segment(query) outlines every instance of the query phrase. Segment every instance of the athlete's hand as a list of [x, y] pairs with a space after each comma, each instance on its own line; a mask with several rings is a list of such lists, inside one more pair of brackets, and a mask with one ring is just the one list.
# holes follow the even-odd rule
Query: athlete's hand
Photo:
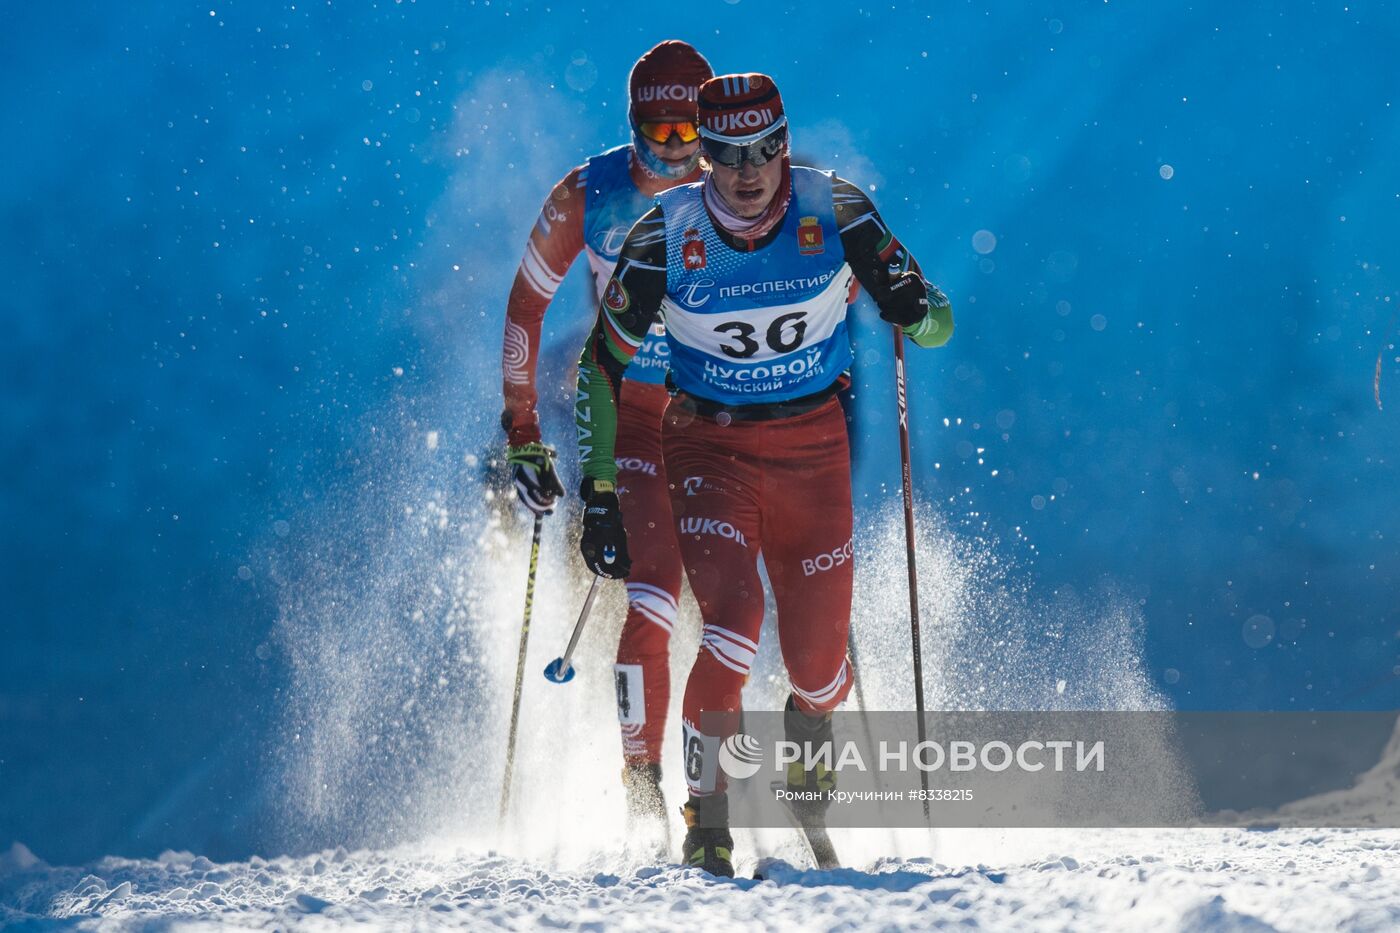
[[533, 442], [522, 445], [508, 447], [508, 461], [510, 465], [512, 481], [521, 502], [537, 515], [551, 514], [556, 499], [565, 493], [554, 466], [554, 449], [540, 442]]
[[885, 272], [888, 282], [885, 296], [878, 301], [880, 318], [899, 327], [908, 327], [918, 323], [927, 316], [929, 309], [929, 288], [923, 277], [917, 272], [911, 270], [895, 275]]
[[585, 563], [594, 574], [609, 579], [620, 579], [628, 576], [631, 564], [627, 546], [627, 535], [623, 524], [619, 501], [612, 484], [589, 479], [584, 481], [581, 493], [585, 501], [580, 549]]

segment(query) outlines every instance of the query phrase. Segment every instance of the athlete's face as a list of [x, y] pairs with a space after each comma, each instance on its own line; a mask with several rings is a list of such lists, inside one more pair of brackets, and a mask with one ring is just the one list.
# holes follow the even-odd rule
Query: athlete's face
[[775, 195], [781, 182], [782, 160], [778, 158], [768, 160], [763, 166], [757, 167], [746, 159], [738, 170], [712, 162], [713, 179], [719, 192], [729, 206], [741, 217], [752, 218], [760, 215]]
[[[654, 155], [673, 167], [682, 167], [693, 158], [700, 145], [698, 137], [688, 143], [682, 142], [678, 133], [673, 132], [664, 144], [645, 137], [641, 137], [650, 150]], [[694, 116], [677, 115], [657, 116], [655, 122], [694, 120]]]

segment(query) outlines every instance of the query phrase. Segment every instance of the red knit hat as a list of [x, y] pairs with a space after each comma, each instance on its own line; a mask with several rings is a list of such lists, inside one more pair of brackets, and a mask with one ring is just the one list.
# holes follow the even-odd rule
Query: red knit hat
[[726, 75], [712, 78], [700, 86], [698, 101], [700, 126], [713, 134], [731, 137], [744, 137], [759, 133], [778, 122], [784, 115], [782, 99], [775, 82], [767, 75], [756, 73]]
[[634, 65], [629, 77], [629, 115], [634, 124], [669, 116], [689, 116], [693, 114], [699, 86], [712, 76], [713, 72], [705, 58], [689, 44], [679, 40], [665, 40], [646, 52]]

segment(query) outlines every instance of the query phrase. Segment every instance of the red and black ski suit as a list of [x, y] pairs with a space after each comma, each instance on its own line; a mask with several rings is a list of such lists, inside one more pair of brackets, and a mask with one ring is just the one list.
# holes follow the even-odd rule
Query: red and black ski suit
[[[723, 792], [725, 778], [716, 766], [719, 744], [736, 728], [742, 690], [756, 653], [765, 602], [757, 564], [761, 554], [777, 601], [777, 631], [796, 707], [809, 714], [830, 711], [844, 699], [853, 684], [847, 649], [852, 589], [852, 497], [847, 429], [835, 394], [846, 382], [842, 377], [803, 397], [755, 405], [721, 404], [688, 390], [677, 393], [667, 408], [661, 437], [672, 512], [687, 577], [703, 616], [702, 644], [687, 682], [683, 708], [687, 781], [693, 796]], [[673, 287], [668, 291], [668, 222], [658, 205], [631, 229], [580, 364], [577, 418], [584, 476], [603, 483], [615, 481], [613, 448], [615, 401], [627, 359], [659, 315], [665, 298], [679, 314]], [[892, 271], [919, 268], [886, 227], [867, 196], [851, 183], [835, 179], [831, 190], [836, 221], [849, 270], [878, 304], [887, 297]], [[940, 291], [929, 285], [929, 315], [904, 330], [920, 346], [942, 345], [952, 333], [951, 309]], [[757, 242], [733, 238], [715, 224], [725, 249], [760, 252], [795, 226], [782, 223]], [[673, 376], [676, 372], [680, 320], [667, 322]], [[700, 713], [732, 713], [719, 719], [729, 725], [700, 732]], [[631, 538], [631, 521], [626, 522], [633, 559], [645, 559], [644, 543]], [[697, 262], [724, 263], [713, 252]], [[737, 335], [755, 332], [727, 323]]]

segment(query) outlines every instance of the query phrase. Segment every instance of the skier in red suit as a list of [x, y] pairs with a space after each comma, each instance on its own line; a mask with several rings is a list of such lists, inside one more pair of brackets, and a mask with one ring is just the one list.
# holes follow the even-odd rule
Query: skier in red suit
[[[688, 679], [683, 706], [688, 830], [683, 852], [686, 862], [723, 876], [733, 874], [725, 780], [718, 763], [720, 745], [736, 730], [743, 688], [756, 652], [765, 603], [757, 564], [761, 554], [774, 590], [780, 646], [791, 684], [786, 720], [790, 740], [818, 744], [830, 738], [830, 713], [849, 693], [853, 676], [846, 654], [852, 591], [852, 494], [846, 426], [837, 399], [853, 357], [845, 319], [854, 279], [872, 296], [884, 317], [918, 346], [941, 346], [952, 335], [952, 308], [885, 224], [864, 191], [829, 173], [790, 165], [787, 117], [777, 87], [763, 74], [711, 78], [699, 91], [700, 141], [711, 167], [699, 182], [665, 191], [629, 233], [580, 362], [576, 413], [586, 502], [581, 550], [590, 569], [603, 576], [627, 577], [633, 553], [646, 558], [614, 490], [617, 395], [621, 374], [656, 320], [665, 320], [674, 396], [666, 410], [662, 441], [682, 559], [703, 618], [701, 647]], [[820, 767], [790, 770], [787, 783], [798, 791], [833, 787], [833, 774]]]
[[[537, 412], [536, 369], [543, 316], [568, 269], [581, 252], [586, 253], [599, 297], [603, 297], [628, 229], [650, 207], [657, 192], [700, 177], [696, 99], [699, 86], [713, 74], [706, 60], [689, 44], [669, 39], [643, 54], [629, 76], [629, 117], [633, 133], [631, 142], [594, 156], [565, 176], [547, 197], [526, 247], [508, 300], [503, 348], [504, 426], [513, 481], [521, 502], [537, 514], [549, 513], [563, 488], [554, 467], [553, 449], [542, 443]], [[662, 740], [669, 697], [669, 640], [676, 617], [682, 577], [661, 453], [661, 416], [669, 397], [664, 386], [667, 354], [661, 326], [646, 334], [619, 384], [617, 443], [614, 452], [620, 499], [627, 504], [628, 530], [642, 555], [627, 582], [628, 611], [619, 643], [615, 675], [624, 760], [623, 779], [630, 813], [664, 827], [664, 807], [659, 787]]]

